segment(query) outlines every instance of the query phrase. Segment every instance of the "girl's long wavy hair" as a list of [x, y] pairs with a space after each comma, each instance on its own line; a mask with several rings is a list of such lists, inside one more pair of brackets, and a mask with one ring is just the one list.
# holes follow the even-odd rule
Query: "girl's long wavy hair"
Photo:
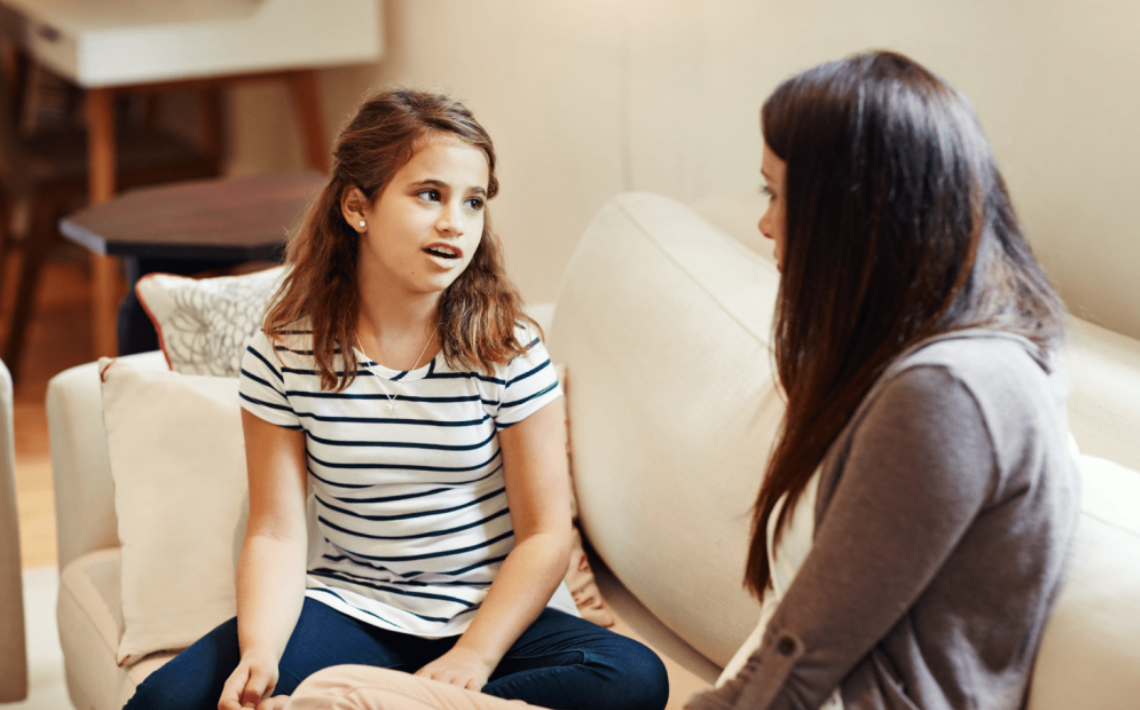
[[915, 62], [898, 54], [878, 51], [816, 66], [782, 83], [761, 108], [762, 134], [769, 149], [785, 163], [786, 235], [774, 326], [774, 356], [779, 380], [787, 395], [787, 411], [755, 505], [745, 585], [759, 597], [771, 580], [766, 548], [768, 520], [780, 496], [788, 495], [776, 522], [777, 537], [809, 480], [878, 377], [907, 348], [934, 335], [976, 326], [1023, 335], [1048, 355], [1063, 338], [1063, 307], [1025, 239], [991, 151], [969, 102], [950, 85]]
[[[484, 153], [489, 165], [488, 201], [497, 194], [496, 158], [490, 137], [462, 103], [439, 94], [401, 89], [379, 93], [366, 101], [337, 139], [331, 178], [308, 210], [298, 231], [291, 237], [286, 252], [287, 276], [267, 307], [263, 328], [268, 337], [275, 340], [304, 321], [311, 327], [313, 354], [322, 389], [341, 391], [354, 380], [358, 363], [354, 351], [359, 305], [357, 263], [360, 235], [344, 220], [340, 201], [346, 190], [356, 186], [372, 206], [400, 168], [408, 163], [425, 140], [436, 134], [450, 134]], [[442, 351], [449, 364], [479, 369], [489, 374], [496, 363], [503, 363], [526, 351], [515, 335], [515, 324], [521, 320], [538, 329], [537, 324], [523, 313], [521, 299], [503, 271], [501, 246], [485, 210], [481, 241], [465, 271], [442, 293], [437, 312]], [[336, 355], [341, 355], [344, 371], [336, 371]]]

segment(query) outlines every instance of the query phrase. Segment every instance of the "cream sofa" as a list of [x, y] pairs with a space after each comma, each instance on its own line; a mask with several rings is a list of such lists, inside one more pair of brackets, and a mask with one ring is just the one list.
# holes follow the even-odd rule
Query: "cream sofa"
[[[772, 381], [769, 335], [778, 275], [753, 225], [761, 209], [754, 195], [723, 196], [690, 208], [655, 195], [632, 193], [618, 196], [605, 206], [585, 233], [568, 269], [556, 303], [535, 309], [546, 322], [552, 358], [567, 365], [573, 466], [584, 532], [597, 554], [601, 586], [621, 618], [619, 628], [644, 639], [665, 655], [673, 686], [671, 707], [679, 708], [691, 692], [710, 684], [757, 621], [758, 605], [741, 587], [750, 507], [783, 406]], [[1140, 343], [1073, 318], [1066, 358], [1074, 387], [1069, 406], [1072, 431], [1083, 452], [1084, 512], [1072, 573], [1048, 628], [1036, 670], [1029, 707], [1036, 709], [1133, 707], [1140, 694], [1140, 502]], [[119, 543], [97, 368], [94, 362], [59, 374], [49, 385], [48, 408], [57, 508], [61, 578], [58, 617], [71, 698], [80, 710], [119, 708], [138, 682], [172, 655], [157, 653], [123, 669], [114, 662], [123, 626], [119, 585]], [[141, 366], [163, 368], [162, 356], [152, 353], [130, 358]]]

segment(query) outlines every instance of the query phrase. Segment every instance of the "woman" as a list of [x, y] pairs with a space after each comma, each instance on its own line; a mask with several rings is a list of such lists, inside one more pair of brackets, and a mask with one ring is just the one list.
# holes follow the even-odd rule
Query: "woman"
[[570, 530], [567, 475], [560, 411], [549, 405], [561, 392], [537, 330], [502, 272], [500, 249], [484, 207], [498, 190], [491, 139], [464, 106], [443, 96], [394, 90], [367, 101], [338, 139], [332, 176], [288, 248], [289, 272], [243, 362], [241, 391], [250, 493], [250, 517], [238, 571], [238, 614], [145, 680], [128, 708], [281, 708], [299, 682], [322, 668], [351, 663], [396, 669], [490, 695], [565, 708], [662, 708], [668, 695], [664, 667], [648, 648], [579, 619], [560, 580], [567, 566]]
[[746, 585], [763, 600], [760, 626], [726, 670], [718, 689], [691, 700], [688, 708], [1022, 708], [1044, 625], [1059, 590], [1078, 516], [1076, 468], [1067, 451], [1066, 382], [1056, 356], [1063, 334], [1063, 308], [1023, 236], [990, 149], [967, 101], [940, 78], [898, 53], [871, 53], [821, 65], [784, 82], [763, 106], [764, 168], [771, 202], [758, 227], [772, 240], [782, 274], [775, 325], [775, 363], [788, 402], [784, 423], [755, 506]]

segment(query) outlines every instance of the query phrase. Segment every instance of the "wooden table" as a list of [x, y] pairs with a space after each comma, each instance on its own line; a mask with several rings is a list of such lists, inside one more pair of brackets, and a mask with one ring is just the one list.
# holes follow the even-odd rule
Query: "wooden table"
[[[315, 70], [320, 67], [377, 61], [382, 53], [380, 0], [0, 0], [0, 20], [33, 60], [86, 89], [89, 139], [89, 184], [91, 205], [110, 199], [116, 193], [113, 98], [121, 94], [152, 94], [186, 89], [202, 91], [203, 142], [208, 150], [220, 151], [222, 142], [218, 89], [240, 81], [283, 80], [289, 87], [299, 122], [308, 167], [327, 172], [329, 156], [321, 114]], [[92, 313], [96, 356], [115, 354], [116, 264], [110, 252], [93, 252]]]
[[322, 172], [309, 171], [265, 174], [134, 189], [106, 202], [89, 206], [61, 220], [60, 228], [64, 236], [97, 254], [138, 258], [248, 261], [253, 260], [275, 260], [291, 229], [298, 224], [305, 208], [328, 179]]
[[[132, 189], [106, 202], [91, 205], [61, 220], [60, 228], [65, 237], [86, 247], [94, 254], [121, 257], [127, 260], [128, 296], [123, 305], [118, 354], [153, 348], [157, 345], [148, 317], [134, 297], [134, 283], [143, 275], [157, 270], [188, 274], [201, 268], [187, 265], [279, 260], [289, 232], [299, 224], [305, 209], [327, 180], [323, 173], [313, 171], [268, 174]], [[137, 348], [132, 345], [150, 340], [150, 347]]]

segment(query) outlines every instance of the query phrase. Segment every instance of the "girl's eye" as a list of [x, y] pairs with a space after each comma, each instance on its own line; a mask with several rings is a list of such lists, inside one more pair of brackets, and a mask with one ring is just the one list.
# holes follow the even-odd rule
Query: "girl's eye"
[[476, 198], [471, 198], [467, 201], [468, 207], [474, 210], [480, 210], [484, 207], [484, 202], [482, 198], [474, 197]]
[[424, 201], [440, 201], [440, 194], [438, 190], [432, 189], [417, 192], [417, 196]]
[[772, 190], [768, 185], [761, 185], [760, 190], [761, 194], [765, 195], [769, 200], [775, 199], [775, 194]]

